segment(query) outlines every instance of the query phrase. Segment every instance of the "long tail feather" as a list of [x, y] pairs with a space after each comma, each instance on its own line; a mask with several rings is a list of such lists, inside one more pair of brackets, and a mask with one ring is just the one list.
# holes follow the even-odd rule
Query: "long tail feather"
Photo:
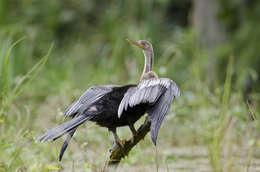
[[76, 130], [76, 128], [71, 131], [70, 132], [67, 137], [66, 140], [65, 140], [63, 145], [60, 151], [59, 160], [60, 162], [62, 159], [63, 155], [66, 150], [68, 145]]
[[48, 131], [42, 136], [39, 139], [39, 141], [43, 142], [46, 141], [53, 141], [60, 137], [66, 133], [70, 132], [71, 131], [86, 121], [87, 121], [92, 118], [90, 117], [92, 116], [85, 116], [81, 115], [83, 116], [79, 116], [69, 121], [64, 123], [59, 126]]

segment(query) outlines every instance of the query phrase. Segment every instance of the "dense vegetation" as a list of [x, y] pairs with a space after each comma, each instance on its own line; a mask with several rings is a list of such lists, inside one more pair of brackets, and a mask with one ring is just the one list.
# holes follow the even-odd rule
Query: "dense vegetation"
[[[218, 0], [216, 6], [218, 25], [223, 28], [222, 41], [213, 47], [203, 43], [203, 37], [194, 26], [198, 20], [192, 21], [193, 8], [198, 1], [182, 0], [156, 0], [152, 1], [124, 0], [115, 0], [111, 2], [102, 0], [88, 1], [79, 0], [49, 1], [29, 0], [25, 1], [13, 0], [0, 0], [0, 171], [49, 171], [53, 170], [66, 171], [99, 171], [104, 167], [108, 151], [112, 144], [113, 137], [104, 129], [89, 123], [80, 128], [65, 154], [63, 162], [59, 163], [57, 159], [62, 139], [54, 143], [39, 143], [35, 140], [46, 130], [55, 126], [63, 121], [63, 113], [66, 107], [74, 100], [87, 88], [93, 85], [134, 83], [138, 82], [144, 60], [141, 51], [125, 42], [125, 37], [134, 40], [145, 39], [152, 42], [155, 52], [154, 70], [161, 76], [173, 79], [181, 87], [181, 97], [174, 102], [171, 112], [164, 123], [159, 135], [157, 149], [153, 145], [148, 137], [137, 146], [119, 167], [119, 171], [137, 171], [152, 170], [172, 171], [180, 158], [190, 161], [182, 170], [191, 168], [192, 161], [197, 158], [192, 151], [184, 156], [178, 156], [173, 149], [178, 148], [185, 151], [194, 148], [206, 159], [210, 170], [219, 171], [249, 171], [257, 168], [254, 162], [260, 155], [258, 150], [260, 145], [259, 124], [259, 100], [260, 51], [259, 44], [260, 32], [259, 28], [260, 2], [256, 0], [250, 0], [230, 1]], [[119, 133], [121, 137], [128, 138], [130, 134], [127, 128], [122, 128]]]

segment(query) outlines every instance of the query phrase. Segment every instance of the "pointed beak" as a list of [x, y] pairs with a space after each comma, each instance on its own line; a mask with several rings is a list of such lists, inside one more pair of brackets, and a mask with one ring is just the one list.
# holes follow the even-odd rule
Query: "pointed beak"
[[143, 44], [138, 43], [138, 42], [127, 39], [126, 38], [127, 41], [135, 45], [144, 50], [145, 48]]

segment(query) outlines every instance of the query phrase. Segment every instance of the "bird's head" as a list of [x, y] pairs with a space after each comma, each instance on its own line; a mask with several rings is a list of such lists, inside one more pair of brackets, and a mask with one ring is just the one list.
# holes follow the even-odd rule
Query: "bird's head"
[[144, 69], [143, 72], [141, 79], [143, 79], [144, 75], [152, 70], [153, 60], [153, 56], [154, 56], [152, 44], [148, 41], [144, 40], [135, 41], [129, 40], [128, 39], [126, 40], [133, 44], [142, 49], [145, 59]]
[[134, 41], [127, 39], [126, 38], [127, 41], [137, 46], [143, 50], [143, 51], [147, 51], [152, 50], [152, 45], [149, 41], [145, 40]]

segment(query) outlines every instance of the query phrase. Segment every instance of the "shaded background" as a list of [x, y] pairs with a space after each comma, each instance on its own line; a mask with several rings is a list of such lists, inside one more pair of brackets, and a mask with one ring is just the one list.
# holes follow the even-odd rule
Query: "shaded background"
[[[108, 150], [112, 144], [112, 139], [106, 130], [89, 123], [80, 129], [66, 152], [63, 163], [57, 163], [59, 147], [62, 141], [40, 144], [34, 139], [48, 129], [63, 121], [62, 113], [70, 103], [82, 94], [85, 89], [93, 85], [137, 83], [139, 79], [144, 61], [142, 52], [125, 41], [125, 38], [136, 40], [142, 39], [149, 40], [153, 45], [155, 53], [154, 70], [162, 77], [169, 77], [181, 87], [182, 96], [174, 104], [160, 132], [158, 149], [154, 148], [148, 136], [123, 162], [118, 171], [147, 170], [161, 171], [191, 168], [190, 164], [198, 159], [191, 151], [187, 155], [179, 154], [174, 150], [189, 150], [195, 147], [203, 161], [206, 169], [216, 171], [236, 171], [246, 168], [256, 170], [254, 163], [260, 143], [259, 136], [259, 96], [260, 50], [259, 46], [260, 30], [260, 2], [256, 0], [153, 0], [115, 0], [111, 2], [103, 0], [78, 0], [50, 1], [28, 0], [24, 1], [14, 0], [0, 0], [0, 89], [1, 93], [0, 140], [0, 171], [36, 171], [40, 169], [44, 171], [55, 170], [64, 171], [77, 170], [100, 171], [104, 166]], [[123, 127], [120, 132], [121, 138], [129, 138], [130, 132]], [[53, 47], [46, 63], [42, 61], [52, 45]], [[12, 94], [17, 85], [22, 88], [19, 94]], [[12, 44], [21, 38], [25, 38], [17, 44], [9, 51]], [[32, 68], [38, 62], [45, 65]], [[201, 169], [196, 162], [193, 169]], [[188, 161], [187, 165], [178, 162]], [[33, 74], [27, 75], [31, 69]], [[24, 76], [26, 80], [20, 84]]]

